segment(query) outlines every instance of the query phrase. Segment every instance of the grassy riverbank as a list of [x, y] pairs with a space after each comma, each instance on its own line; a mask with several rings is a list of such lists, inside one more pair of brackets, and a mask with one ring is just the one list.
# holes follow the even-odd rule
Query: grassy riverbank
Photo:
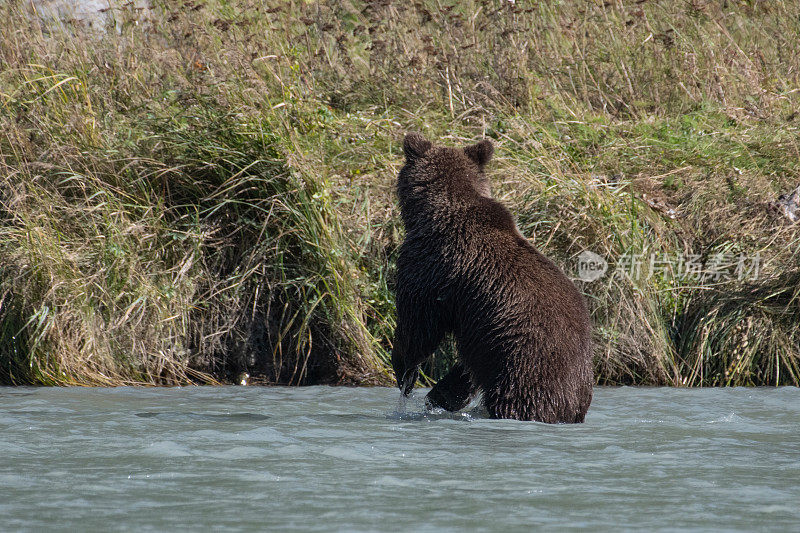
[[[60, 384], [178, 383], [227, 381], [244, 371], [273, 383], [385, 383], [393, 379], [386, 363], [393, 327], [392, 268], [402, 229], [391, 187], [402, 158], [398, 145], [404, 131], [421, 131], [439, 142], [463, 144], [488, 135], [497, 145], [490, 171], [496, 195], [511, 207], [525, 235], [572, 274], [578, 254], [588, 249], [608, 259], [610, 273], [595, 282], [576, 282], [588, 298], [596, 326], [596, 368], [599, 383], [707, 385], [800, 384], [800, 269], [797, 226], [767, 208], [768, 202], [800, 185], [800, 7], [794, 3], [646, 1], [623, 6], [570, 1], [556, 8], [524, 2], [286, 3], [208, 1], [159, 4], [149, 13], [115, 9], [116, 30], [102, 35], [44, 26], [11, 1], [0, 7], [0, 382]], [[451, 356], [445, 349], [426, 370], [435, 379]], [[694, 276], [680, 261], [693, 255], [704, 271]]]

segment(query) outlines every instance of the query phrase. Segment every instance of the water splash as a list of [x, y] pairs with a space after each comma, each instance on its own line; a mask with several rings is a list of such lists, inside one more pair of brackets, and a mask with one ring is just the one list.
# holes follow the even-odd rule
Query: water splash
[[395, 413], [400, 416], [406, 414], [406, 410], [407, 406], [408, 396], [404, 395], [401, 390], [399, 396], [396, 408]]
[[386, 413], [386, 418], [390, 420], [415, 421], [454, 420], [472, 421], [478, 418], [485, 418], [489, 415], [483, 412], [480, 405], [475, 408], [465, 411], [452, 413], [438, 407], [432, 407], [422, 398], [417, 397], [415, 391], [407, 396], [400, 394], [394, 411]]
[[[394, 411], [386, 414], [387, 419], [400, 420], [421, 420], [426, 418], [426, 414], [424, 409], [415, 398], [415, 393], [413, 392], [407, 396], [403, 395], [401, 391]], [[409, 400], [411, 400], [411, 404], [409, 407]]]
[[413, 391], [409, 396], [403, 395], [401, 391], [394, 411], [386, 414], [388, 419], [401, 420], [409, 420], [420, 419], [424, 417], [424, 413], [420, 412], [416, 412], [413, 406], [414, 402], [412, 400], [412, 406], [410, 410], [408, 403], [410, 398], [413, 398], [414, 394]]

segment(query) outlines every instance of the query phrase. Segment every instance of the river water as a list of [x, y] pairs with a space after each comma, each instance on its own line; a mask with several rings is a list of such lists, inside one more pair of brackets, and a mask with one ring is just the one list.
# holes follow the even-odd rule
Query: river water
[[532, 528], [558, 530], [770, 530], [800, 530], [800, 388], [720, 389], [599, 388], [584, 425], [557, 426], [482, 418], [480, 409], [464, 415], [423, 414], [419, 397], [410, 400], [404, 413], [398, 412], [398, 391], [387, 388], [328, 388], [193, 387], [164, 389], [0, 388], [0, 530], [64, 530], [161, 531], [205, 529], [291, 531], [528, 531]]

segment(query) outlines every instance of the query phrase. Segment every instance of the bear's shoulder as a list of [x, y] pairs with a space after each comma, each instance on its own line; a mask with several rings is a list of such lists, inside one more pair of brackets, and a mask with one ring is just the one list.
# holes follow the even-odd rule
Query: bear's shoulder
[[495, 199], [479, 196], [473, 205], [473, 218], [478, 225], [486, 229], [492, 229], [515, 234], [519, 234], [514, 217], [508, 209], [502, 204]]

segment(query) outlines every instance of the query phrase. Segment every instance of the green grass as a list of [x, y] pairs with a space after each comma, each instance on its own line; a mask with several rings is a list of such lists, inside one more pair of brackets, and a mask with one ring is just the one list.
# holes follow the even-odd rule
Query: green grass
[[[576, 256], [587, 248], [607, 258], [613, 267], [624, 254], [761, 256], [759, 279], [694, 280], [668, 269], [633, 278], [617, 270], [594, 283], [576, 282], [587, 298], [595, 323], [597, 381], [604, 384], [731, 385], [800, 384], [800, 308], [798, 304], [798, 230], [767, 210], [767, 203], [800, 183], [800, 58], [800, 8], [794, 3], [648, 1], [621, 5], [572, 1], [532, 6], [526, 2], [298, 3], [211, 0], [203, 3], [159, 3], [147, 14], [124, 8], [113, 11], [118, 31], [87, 35], [77, 26], [47, 27], [12, 2], [0, 9], [0, 382], [56, 384], [158, 384], [226, 382], [245, 370], [263, 383], [391, 383], [388, 357], [394, 325], [393, 262], [403, 234], [392, 186], [403, 157], [398, 145], [405, 131], [421, 131], [438, 142], [459, 146], [488, 135], [497, 145], [490, 171], [495, 195], [509, 206], [526, 236], [572, 274]], [[449, 344], [423, 370], [436, 380], [453, 361]]]

